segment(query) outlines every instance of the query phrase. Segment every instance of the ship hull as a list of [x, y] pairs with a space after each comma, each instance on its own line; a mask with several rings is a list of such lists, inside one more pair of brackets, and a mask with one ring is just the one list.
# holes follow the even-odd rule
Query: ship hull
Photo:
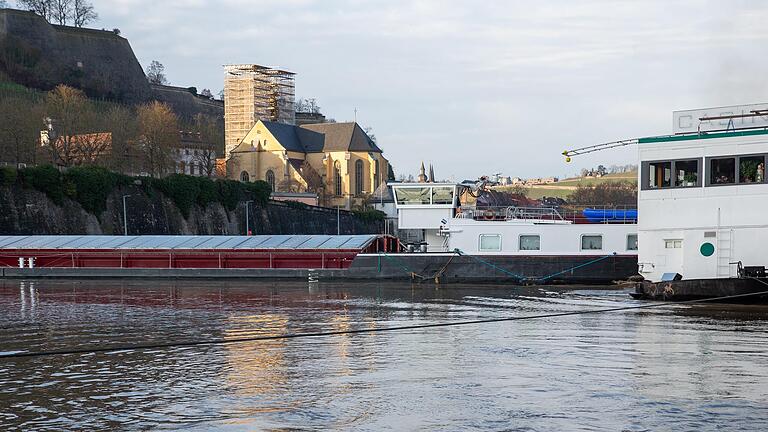
[[618, 281], [623, 281], [637, 274], [637, 258], [633, 255], [594, 256], [576, 255], [527, 256], [493, 255], [475, 256], [448, 254], [359, 254], [348, 269], [349, 278], [430, 280], [441, 283], [460, 282], [545, 284], [608, 284]]

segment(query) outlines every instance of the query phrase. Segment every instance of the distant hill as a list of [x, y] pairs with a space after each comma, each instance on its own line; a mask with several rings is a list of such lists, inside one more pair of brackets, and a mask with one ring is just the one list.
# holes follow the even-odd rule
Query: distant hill
[[[623, 173], [609, 174], [599, 178], [568, 178], [552, 184], [526, 187], [526, 197], [534, 199], [539, 199], [543, 197], [553, 197], [566, 198], [580, 185], [592, 185], [609, 182], [617, 182], [622, 181], [637, 184], [637, 171]], [[516, 186], [499, 186], [494, 189], [501, 191], [513, 191], [520, 188]]]
[[134, 105], [156, 100], [169, 104], [179, 116], [188, 119], [199, 113], [219, 118], [223, 125], [223, 103], [196, 95], [194, 90], [180, 87], [150, 85], [127, 39], [119, 35], [119, 31], [80, 28], [50, 24], [41, 17], [29, 11], [0, 8], [0, 80], [7, 91], [12, 88], [9, 81], [30, 89], [49, 91], [61, 83], [79, 89], [95, 100], [106, 100], [128, 105]]

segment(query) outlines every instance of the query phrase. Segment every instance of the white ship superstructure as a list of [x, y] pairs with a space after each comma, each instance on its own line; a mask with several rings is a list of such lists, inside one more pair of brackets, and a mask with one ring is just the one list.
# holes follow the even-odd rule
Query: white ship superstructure
[[399, 230], [421, 230], [425, 252], [450, 253], [457, 249], [464, 253], [476, 255], [511, 256], [597, 256], [613, 254], [635, 257], [637, 253], [637, 235], [636, 214], [633, 210], [590, 210], [602, 215], [596, 219], [587, 217], [579, 210], [578, 214], [551, 207], [492, 206], [462, 205], [459, 198], [470, 188], [466, 185], [453, 183], [392, 183], [398, 215]]
[[675, 134], [638, 139], [640, 166], [638, 211], [640, 215], [638, 227], [639, 251], [638, 261], [640, 274], [651, 281], [674, 278], [677, 273], [684, 279], [713, 279], [739, 277], [741, 267], [766, 266], [765, 246], [768, 242], [768, 187], [765, 170], [768, 155], [768, 104], [760, 104], [675, 112]]

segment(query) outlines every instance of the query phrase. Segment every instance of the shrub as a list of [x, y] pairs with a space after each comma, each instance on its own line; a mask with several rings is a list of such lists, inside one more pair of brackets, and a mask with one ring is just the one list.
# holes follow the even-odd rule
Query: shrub
[[249, 198], [253, 200], [255, 204], [260, 205], [266, 205], [270, 198], [272, 190], [270, 184], [262, 180], [258, 180], [254, 182], [245, 183], [241, 183], [244, 187], [246, 191], [250, 194]]
[[[130, 178], [110, 171], [103, 167], [89, 166], [83, 167], [75, 167], [68, 170], [63, 176], [66, 194], [81, 204], [85, 210], [97, 216], [106, 209], [106, 203], [109, 195], [119, 184], [129, 184]], [[71, 185], [73, 190], [69, 190]]]
[[619, 182], [609, 182], [599, 183], [595, 185], [580, 185], [567, 198], [568, 202], [572, 204], [613, 206], [628, 205], [633, 206], [637, 204], [637, 189], [636, 185], [629, 182], [617, 181]]
[[206, 177], [196, 177], [198, 184], [198, 188], [197, 203], [204, 207], [211, 203], [220, 201], [217, 187], [214, 181]]
[[355, 217], [364, 222], [377, 222], [384, 221], [386, 217], [385, 213], [379, 210], [371, 209], [366, 210], [354, 210], [352, 211]]
[[9, 186], [13, 185], [16, 181], [18, 175], [16, 169], [12, 167], [0, 167], [0, 185], [5, 186]]
[[199, 192], [199, 188], [196, 177], [179, 174], [173, 174], [162, 179], [156, 180], [153, 182], [157, 188], [173, 201], [184, 217], [188, 218], [192, 205], [196, 203]]
[[46, 194], [56, 205], [62, 205], [64, 198], [64, 188], [60, 172], [56, 168], [51, 165], [41, 165], [43, 166], [28, 167], [20, 170], [21, 177], [24, 185], [35, 189]]
[[242, 188], [239, 182], [228, 180], [216, 180], [215, 182], [219, 199], [223, 206], [229, 211], [235, 210], [239, 202]]

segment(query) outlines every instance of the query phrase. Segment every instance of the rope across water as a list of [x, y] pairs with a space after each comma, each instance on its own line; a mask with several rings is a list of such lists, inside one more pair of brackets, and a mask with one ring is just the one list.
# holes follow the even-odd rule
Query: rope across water
[[[0, 360], [7, 359], [83, 354], [105, 353], [136, 350], [149, 350], [153, 349], [221, 345], [249, 342], [306, 338], [368, 333], [376, 333], [471, 325], [504, 322], [530, 320], [568, 316], [595, 314], [623, 311], [655, 308], [674, 305], [714, 302], [733, 299], [768, 295], [768, 290], [759, 292], [677, 302], [644, 303], [640, 305], [555, 313], [474, 320], [398, 326], [379, 328], [367, 328], [348, 330], [317, 332], [297, 333], [272, 336], [261, 336], [227, 339], [215, 339], [127, 345], [121, 346], [97, 346], [78, 349], [56, 350], [37, 352], [16, 352], [0, 354]], [[767, 285], [764, 281], [752, 278], [761, 283]]]

